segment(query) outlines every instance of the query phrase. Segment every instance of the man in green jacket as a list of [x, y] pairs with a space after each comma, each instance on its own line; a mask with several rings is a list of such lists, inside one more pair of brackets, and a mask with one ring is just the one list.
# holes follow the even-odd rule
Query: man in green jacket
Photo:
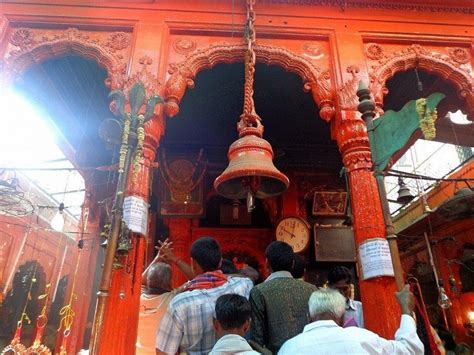
[[251, 337], [255, 342], [266, 347], [276, 354], [284, 342], [302, 332], [304, 326], [310, 322], [308, 308], [308, 301], [312, 293], [316, 290], [315, 286], [301, 280], [294, 279], [291, 274], [294, 264], [294, 254], [290, 245], [280, 241], [274, 241], [266, 248], [266, 267], [271, 275], [264, 282], [254, 287], [250, 294], [250, 302], [252, 309]]

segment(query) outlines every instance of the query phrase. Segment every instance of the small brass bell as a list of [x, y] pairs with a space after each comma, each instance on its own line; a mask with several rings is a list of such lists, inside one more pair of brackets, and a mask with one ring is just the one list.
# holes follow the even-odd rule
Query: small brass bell
[[414, 199], [414, 195], [410, 192], [410, 190], [406, 185], [401, 177], [399, 177], [398, 184], [399, 184], [399, 188], [397, 202], [403, 205], [404, 205], [410, 202]]

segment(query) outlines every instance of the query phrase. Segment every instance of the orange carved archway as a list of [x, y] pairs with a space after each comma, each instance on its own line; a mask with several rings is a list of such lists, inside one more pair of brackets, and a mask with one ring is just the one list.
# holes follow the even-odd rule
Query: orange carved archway
[[461, 99], [465, 100], [466, 108], [471, 119], [474, 119], [474, 80], [468, 66], [471, 61], [471, 57], [469, 53], [466, 49], [457, 47], [449, 49], [449, 55], [429, 50], [418, 44], [414, 44], [399, 51], [387, 54], [384, 52], [384, 48], [379, 44], [375, 43], [370, 43], [366, 45], [366, 55], [372, 61], [369, 67], [370, 87], [375, 99], [378, 110], [382, 110], [384, 96], [389, 92], [385, 85], [387, 81], [398, 72], [418, 68], [437, 75], [450, 82], [457, 88], [457, 94]]
[[[222, 44], [215, 44], [195, 52], [187, 57], [183, 62], [170, 64], [169, 71], [170, 76], [165, 86], [166, 114], [171, 118], [179, 112], [179, 104], [187, 88], [193, 88], [196, 75], [202, 70], [211, 68], [218, 64], [225, 63], [229, 64], [243, 61], [246, 45]], [[277, 65], [298, 75], [302, 78], [305, 91], [311, 91], [314, 100], [320, 109], [320, 117], [328, 122], [333, 118], [335, 113], [334, 102], [334, 91], [332, 87], [329, 70], [322, 70], [305, 58], [283, 48], [264, 45], [255, 45], [257, 61], [270, 65]]]
[[51, 58], [59, 57], [70, 54], [75, 54], [88, 59], [92, 59], [107, 70], [108, 74], [105, 84], [112, 90], [120, 88], [124, 85], [127, 64], [129, 59], [130, 45], [130, 34], [123, 32], [107, 32], [81, 31], [76, 28], [71, 28], [59, 30], [51, 30], [31, 28], [16, 28], [9, 35], [9, 47], [3, 56], [3, 79], [10, 82], [20, 76], [31, 66]]

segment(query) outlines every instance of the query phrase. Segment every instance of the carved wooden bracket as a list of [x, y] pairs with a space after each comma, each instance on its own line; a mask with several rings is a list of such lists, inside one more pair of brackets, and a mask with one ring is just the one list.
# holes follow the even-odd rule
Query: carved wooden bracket
[[[244, 45], [222, 44], [215, 44], [206, 48], [196, 51], [188, 56], [186, 60], [180, 63], [171, 64], [168, 71], [171, 75], [165, 86], [165, 112], [171, 118], [179, 112], [179, 104], [187, 88], [193, 88], [196, 75], [202, 70], [210, 68], [221, 63], [233, 63], [243, 61], [246, 48]], [[266, 64], [282, 66], [285, 70], [298, 74], [302, 78], [304, 91], [311, 91], [314, 100], [320, 109], [320, 117], [329, 122], [335, 115], [334, 103], [334, 91], [331, 85], [331, 79], [329, 70], [322, 71], [310, 61], [283, 48], [263, 45], [256, 45], [255, 50], [258, 61]]]
[[414, 44], [399, 51], [386, 54], [382, 45], [375, 43], [368, 43], [366, 46], [366, 55], [370, 62], [369, 72], [370, 82], [370, 89], [374, 97], [378, 112], [382, 113], [383, 98], [389, 92], [385, 85], [387, 80], [394, 76], [397, 72], [417, 68], [436, 74], [449, 81], [454, 84], [458, 91], [457, 93], [460, 98], [465, 100], [471, 119], [474, 119], [474, 81], [472, 73], [470, 70], [471, 55], [467, 49], [457, 47], [448, 49], [448, 55], [429, 50], [418, 44]]
[[111, 90], [121, 88], [124, 82], [124, 77], [129, 57], [131, 37], [129, 33], [121, 32], [109, 32], [81, 31], [75, 28], [61, 29], [16, 28], [9, 34], [9, 46], [3, 58], [3, 70], [4, 80], [11, 81], [22, 75], [30, 66], [50, 58], [71, 54], [76, 54], [83, 57], [94, 60], [108, 71], [108, 76], [105, 83]]
[[341, 109], [348, 110], [357, 110], [357, 106], [359, 102], [356, 94], [359, 81], [360, 80], [358, 75], [359, 71], [359, 67], [355, 66], [356, 65], [351, 65], [346, 68], [346, 72], [351, 74], [351, 79], [345, 82], [342, 87], [338, 91], [339, 104]]

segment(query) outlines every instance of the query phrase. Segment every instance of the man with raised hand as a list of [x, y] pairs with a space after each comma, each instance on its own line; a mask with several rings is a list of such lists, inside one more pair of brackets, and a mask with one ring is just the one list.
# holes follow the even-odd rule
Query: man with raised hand
[[188, 354], [206, 354], [210, 352], [217, 339], [213, 323], [214, 309], [217, 298], [223, 294], [234, 293], [248, 298], [253, 285], [250, 279], [242, 277], [233, 277], [224, 275], [220, 269], [222, 259], [220, 247], [217, 241], [210, 237], [202, 237], [194, 242], [191, 247], [191, 264], [195, 277], [186, 284], [183, 291], [172, 300], [158, 330], [156, 342], [156, 354], [175, 354], [179, 352], [184, 352]]
[[412, 316], [415, 305], [414, 297], [407, 284], [402, 291], [398, 292], [396, 296], [402, 312], [400, 327], [395, 334], [395, 340], [387, 340], [368, 330], [356, 327], [343, 328], [344, 316], [346, 305], [346, 301], [343, 295], [335, 289], [319, 289], [312, 294], [309, 301], [309, 310], [312, 322], [305, 327], [302, 333], [287, 341], [280, 349], [278, 355], [333, 354], [356, 354], [360, 355], [367, 354], [375, 355], [384, 354], [389, 355], [424, 354], [424, 347], [416, 332], [416, 324]]

